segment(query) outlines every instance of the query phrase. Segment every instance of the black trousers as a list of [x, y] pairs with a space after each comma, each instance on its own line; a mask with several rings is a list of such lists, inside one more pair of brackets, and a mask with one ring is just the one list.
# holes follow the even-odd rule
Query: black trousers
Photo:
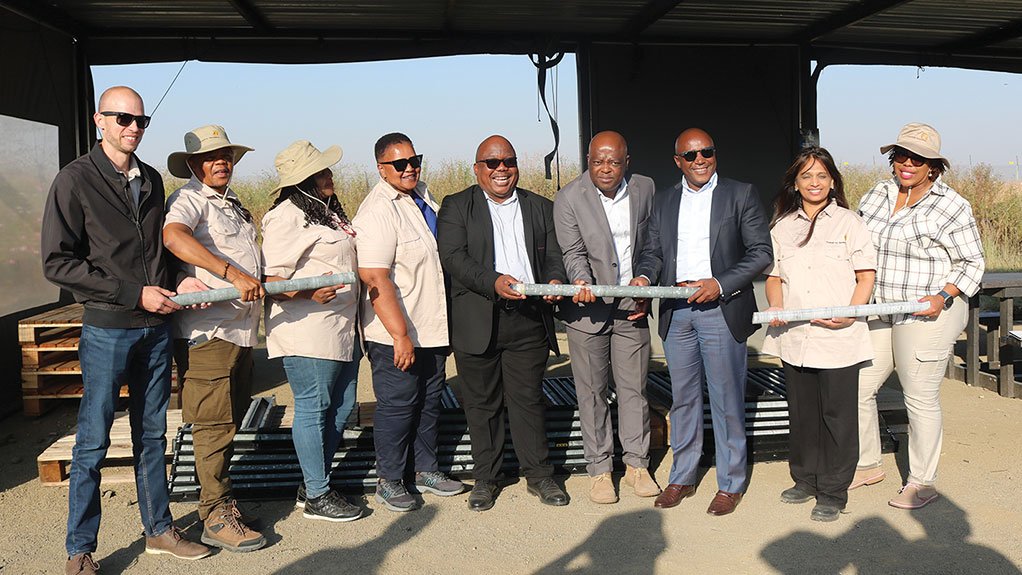
[[858, 460], [858, 376], [862, 363], [843, 368], [821, 369], [794, 366], [784, 362], [790, 419], [789, 458], [790, 473], [796, 487], [816, 495], [817, 502], [844, 508], [847, 502], [847, 490], [853, 478]]
[[494, 331], [489, 348], [482, 354], [471, 354], [455, 350], [454, 355], [461, 382], [459, 389], [469, 429], [474, 466], [473, 477], [478, 480], [494, 480], [499, 477], [504, 454], [505, 428], [504, 407], [506, 406], [513, 444], [523, 475], [529, 479], [549, 477], [553, 474], [545, 430], [545, 404], [542, 396], [541, 383], [549, 351], [541, 316], [531, 306], [517, 310], [498, 309], [494, 321]]

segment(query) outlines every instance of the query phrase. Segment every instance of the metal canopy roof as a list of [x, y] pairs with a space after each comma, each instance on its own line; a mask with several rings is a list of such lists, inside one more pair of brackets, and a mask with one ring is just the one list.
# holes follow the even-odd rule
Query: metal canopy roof
[[799, 45], [809, 58], [831, 63], [939, 65], [1022, 72], [1022, 0], [466, 0], [0, 0], [1, 6], [86, 42], [91, 63], [140, 62], [190, 58], [229, 61], [283, 61], [320, 62], [463, 53], [494, 52], [519, 53], [571, 49], [581, 42], [770, 45]]

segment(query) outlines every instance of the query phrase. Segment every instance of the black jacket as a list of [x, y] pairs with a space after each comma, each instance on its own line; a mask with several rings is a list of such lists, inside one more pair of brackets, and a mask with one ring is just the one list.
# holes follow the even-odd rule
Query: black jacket
[[[451, 280], [450, 299], [451, 344], [457, 350], [472, 354], [483, 354], [490, 346], [493, 335], [493, 319], [500, 299], [494, 291], [494, 283], [501, 274], [494, 269], [494, 243], [492, 222], [484, 191], [477, 184], [445, 198], [438, 216], [438, 248], [441, 261]], [[517, 195], [521, 205], [526, 243], [535, 280], [539, 283], [547, 283], [551, 280], [567, 281], [553, 223], [553, 201], [518, 187]], [[553, 307], [536, 298], [541, 313], [549, 349], [559, 354], [553, 322]]]
[[135, 158], [143, 176], [138, 209], [134, 205], [127, 179], [117, 172], [98, 143], [89, 153], [71, 162], [58, 173], [50, 189], [44, 211], [41, 235], [41, 252], [44, 275], [49, 281], [73, 293], [77, 301], [85, 304], [84, 323], [98, 327], [117, 328], [133, 328], [160, 325], [167, 317], [144, 311], [138, 304], [143, 286], [151, 285], [173, 290], [176, 284], [162, 240], [165, 200], [162, 177], [150, 166]]

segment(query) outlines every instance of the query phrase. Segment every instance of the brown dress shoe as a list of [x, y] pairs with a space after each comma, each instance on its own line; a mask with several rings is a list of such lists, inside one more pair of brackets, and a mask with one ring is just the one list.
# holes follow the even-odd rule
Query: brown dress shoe
[[695, 490], [695, 485], [669, 484], [663, 491], [654, 501], [654, 507], [659, 508], [671, 508], [677, 506], [681, 500], [694, 494]]
[[707, 510], [708, 514], [719, 516], [726, 515], [734, 512], [742, 497], [742, 493], [734, 493], [726, 492], [721, 490], [716, 493]]

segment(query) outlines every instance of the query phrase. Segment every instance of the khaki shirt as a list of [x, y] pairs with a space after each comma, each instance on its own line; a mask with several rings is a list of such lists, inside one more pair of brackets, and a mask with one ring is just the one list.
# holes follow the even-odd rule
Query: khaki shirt
[[[782, 279], [783, 308], [794, 309], [850, 305], [856, 284], [855, 270], [876, 270], [876, 254], [869, 231], [859, 216], [831, 201], [818, 216], [813, 236], [805, 246], [798, 245], [807, 235], [810, 225], [809, 217], [801, 209], [777, 222], [771, 231], [774, 255], [773, 265], [765, 273]], [[769, 327], [763, 348], [764, 353], [777, 356], [789, 364], [820, 369], [847, 367], [873, 358], [873, 350], [865, 318], [859, 318], [847, 328], [832, 329], [812, 324], [808, 321], [791, 322], [781, 327]]]
[[[255, 226], [250, 222], [246, 222], [240, 210], [218, 192], [206, 186], [194, 177], [170, 196], [167, 201], [166, 225], [180, 223], [191, 229], [193, 236], [202, 246], [234, 267], [256, 278], [261, 278], [261, 254], [257, 243]], [[253, 347], [257, 342], [261, 302], [244, 302], [236, 300], [214, 303], [208, 309], [182, 310], [174, 314], [174, 338], [185, 338], [199, 342], [217, 337], [242, 347]], [[213, 289], [233, 287], [231, 283], [208, 271], [190, 264], [183, 264], [185, 271]], [[233, 191], [227, 190], [228, 197], [237, 198]]]
[[[337, 291], [337, 297], [324, 305], [305, 298], [280, 301], [267, 297], [265, 321], [269, 357], [300, 356], [348, 362], [352, 360], [355, 339], [356, 315], [358, 304], [358, 282], [353, 285], [347, 285]], [[289, 279], [317, 276], [329, 273], [356, 271], [355, 237], [341, 229], [335, 229], [322, 225], [306, 223], [305, 213], [288, 199], [265, 214], [262, 221], [263, 238], [262, 249], [266, 275]]]
[[[398, 299], [407, 323], [408, 334], [416, 348], [443, 347], [449, 345], [445, 282], [435, 238], [426, 223], [422, 213], [409, 195], [399, 192], [381, 179], [369, 193], [360, 206], [353, 221], [357, 234], [356, 239], [359, 268], [385, 268], [390, 270], [390, 279], [395, 285]], [[393, 339], [374, 311], [367, 292], [362, 304], [362, 323], [366, 340], [393, 346]], [[439, 206], [428, 192], [424, 183], [420, 182], [415, 191], [438, 212]]]

